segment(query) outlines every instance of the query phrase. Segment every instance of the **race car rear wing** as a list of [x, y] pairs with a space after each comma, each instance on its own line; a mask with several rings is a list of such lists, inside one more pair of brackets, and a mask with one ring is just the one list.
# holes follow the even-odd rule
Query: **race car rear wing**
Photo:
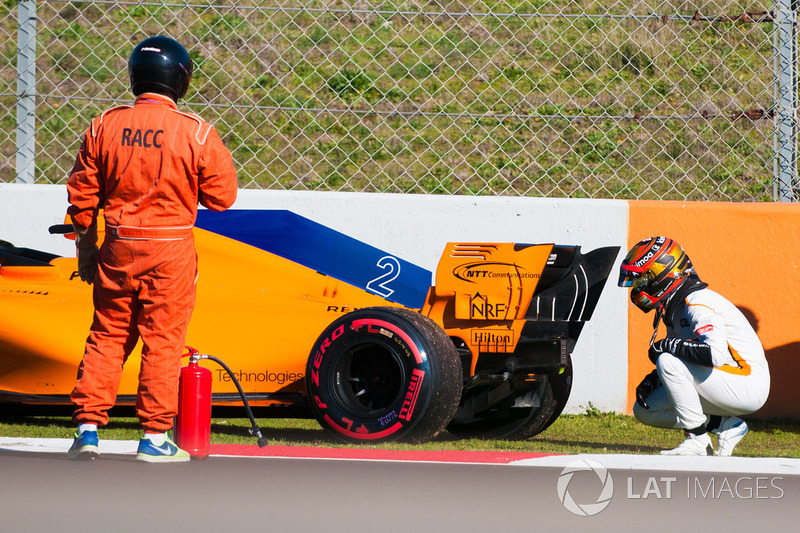
[[457, 320], [502, 321], [521, 319], [543, 321], [571, 321], [582, 322], [590, 320], [620, 247], [604, 247], [582, 255], [579, 246], [564, 246], [549, 244], [479, 243], [448, 243], [437, 268], [433, 299], [453, 299], [452, 311], [446, 314]]
[[436, 270], [436, 283], [431, 289], [422, 312], [442, 325], [451, 338], [472, 354], [470, 364], [471, 372], [479, 371], [484, 367], [493, 371], [507, 367], [507, 361], [493, 357], [483, 358], [482, 354], [513, 354], [516, 358], [514, 365], [532, 370], [564, 367], [585, 323], [591, 318], [620, 248], [607, 246], [582, 255], [580, 247], [548, 244], [480, 243], [449, 243], [446, 248]]

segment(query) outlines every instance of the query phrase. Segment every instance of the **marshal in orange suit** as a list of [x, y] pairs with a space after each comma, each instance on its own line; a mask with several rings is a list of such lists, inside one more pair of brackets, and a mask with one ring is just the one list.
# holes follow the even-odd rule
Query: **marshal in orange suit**
[[[133, 50], [128, 67], [132, 91], [137, 98], [134, 105], [113, 108], [92, 121], [81, 146], [67, 184], [70, 205], [68, 209], [77, 237], [79, 272], [81, 279], [93, 285], [94, 317], [71, 399], [76, 407], [73, 417], [78, 427], [69, 457], [92, 459], [99, 454], [96, 428], [109, 422], [107, 411], [114, 405], [124, 364], [140, 338], [143, 346], [136, 405], [137, 414], [144, 431], [136, 459], [150, 462], [187, 461], [190, 457], [167, 437], [176, 413], [181, 358], [188, 325], [194, 307], [197, 260], [192, 232], [199, 204], [218, 212], [234, 204], [238, 188], [232, 157], [213, 126], [197, 116], [179, 111], [176, 102], [186, 94], [192, 74], [192, 61], [184, 47], [166, 36], [146, 38]], [[107, 233], [100, 249], [97, 245], [97, 219], [102, 209]]]

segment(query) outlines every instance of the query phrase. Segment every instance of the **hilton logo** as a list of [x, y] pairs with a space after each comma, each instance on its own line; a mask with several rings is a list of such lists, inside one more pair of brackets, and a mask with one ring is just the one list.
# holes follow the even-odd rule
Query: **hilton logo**
[[471, 345], [476, 346], [513, 346], [514, 342], [514, 335], [513, 331], [505, 329], [473, 329], [471, 332]]

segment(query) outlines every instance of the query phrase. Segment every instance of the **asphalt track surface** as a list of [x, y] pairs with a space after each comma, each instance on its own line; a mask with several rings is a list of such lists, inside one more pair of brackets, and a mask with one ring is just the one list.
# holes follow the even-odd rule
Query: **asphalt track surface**
[[494, 452], [415, 453], [325, 448], [213, 447], [211, 457], [168, 466], [136, 462], [135, 443], [119, 443], [117, 448], [101, 446], [102, 456], [91, 462], [69, 461], [64, 455], [70, 441], [62, 438], [20, 442], [0, 438], [0, 531], [4, 533], [29, 532], [233, 532], [248, 531], [335, 532], [420, 532], [629, 531], [633, 532], [692, 531], [755, 532], [769, 530], [797, 531], [800, 511], [800, 459], [687, 458], [611, 455], [569, 456]]

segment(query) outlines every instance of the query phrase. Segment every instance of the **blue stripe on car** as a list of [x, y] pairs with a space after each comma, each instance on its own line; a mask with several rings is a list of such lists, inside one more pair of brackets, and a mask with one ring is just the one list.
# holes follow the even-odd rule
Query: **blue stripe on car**
[[196, 225], [200, 228], [264, 250], [383, 297], [390, 301], [412, 308], [422, 308], [432, 280], [432, 273], [427, 270], [353, 238], [287, 210], [236, 210], [220, 212], [199, 210]]

